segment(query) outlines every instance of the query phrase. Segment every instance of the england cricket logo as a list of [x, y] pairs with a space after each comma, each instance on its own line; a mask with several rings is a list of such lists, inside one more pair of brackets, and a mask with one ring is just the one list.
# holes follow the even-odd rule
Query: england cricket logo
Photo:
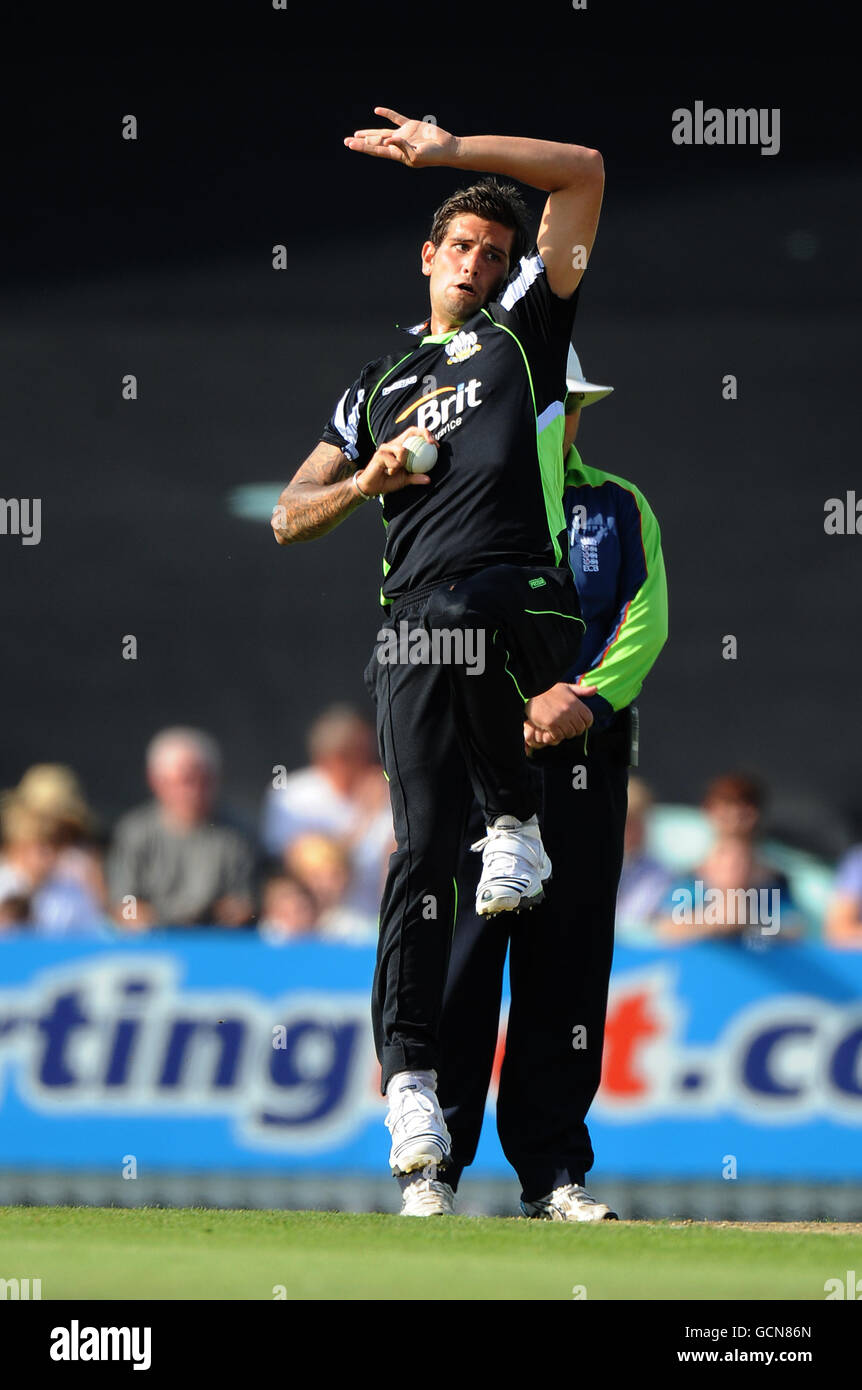
[[578, 505], [573, 510], [569, 531], [570, 541], [573, 547], [580, 546], [584, 572], [599, 572], [599, 543], [616, 530], [616, 519], [611, 514], [605, 519], [600, 512], [589, 518], [586, 507]]

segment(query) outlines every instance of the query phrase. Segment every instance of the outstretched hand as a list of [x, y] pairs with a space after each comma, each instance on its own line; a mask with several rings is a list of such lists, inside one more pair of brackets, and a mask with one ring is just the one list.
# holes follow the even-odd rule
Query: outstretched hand
[[353, 137], [345, 137], [344, 144], [350, 149], [376, 156], [395, 160], [412, 168], [451, 164], [458, 151], [458, 140], [435, 123], [409, 119], [388, 108], [374, 107], [375, 113], [393, 122], [396, 129], [363, 129], [355, 131]]

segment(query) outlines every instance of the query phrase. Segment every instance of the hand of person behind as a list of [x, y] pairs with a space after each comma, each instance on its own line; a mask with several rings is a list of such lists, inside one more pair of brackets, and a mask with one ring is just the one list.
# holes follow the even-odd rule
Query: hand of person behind
[[576, 737], [590, 727], [594, 721], [592, 713], [579, 697], [597, 693], [597, 687], [559, 682], [548, 690], [528, 700], [525, 707], [524, 739], [528, 748], [538, 748], [548, 745], [555, 745], [567, 738]]

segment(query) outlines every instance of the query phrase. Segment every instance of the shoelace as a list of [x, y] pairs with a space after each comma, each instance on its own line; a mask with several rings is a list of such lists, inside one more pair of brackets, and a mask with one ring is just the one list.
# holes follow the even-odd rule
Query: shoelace
[[447, 1196], [448, 1192], [444, 1191], [445, 1185], [441, 1180], [425, 1178], [421, 1178], [415, 1182], [410, 1184], [410, 1189], [411, 1193], [418, 1192], [425, 1194], [433, 1194], [441, 1196]]
[[490, 827], [485, 837], [470, 845], [471, 851], [478, 852], [490, 845], [491, 849], [485, 861], [485, 869], [495, 875], [524, 872], [522, 866], [526, 863], [531, 869], [538, 869], [540, 864], [538, 846], [527, 840], [516, 838], [511, 829], [504, 827]]
[[577, 1205], [602, 1205], [583, 1188], [576, 1185], [558, 1187], [551, 1194], [550, 1202], [564, 1208], [572, 1209]]
[[447, 1202], [451, 1201], [453, 1196], [451, 1189], [440, 1180], [423, 1177], [412, 1182], [405, 1191], [404, 1195], [406, 1202], [417, 1202], [421, 1205], [426, 1199], [441, 1198]]
[[422, 1091], [412, 1091], [400, 1104], [398, 1111], [392, 1114], [388, 1112], [383, 1123], [392, 1134], [396, 1124], [407, 1125], [412, 1121], [419, 1120], [423, 1127], [427, 1127], [427, 1117], [434, 1114], [434, 1104]]

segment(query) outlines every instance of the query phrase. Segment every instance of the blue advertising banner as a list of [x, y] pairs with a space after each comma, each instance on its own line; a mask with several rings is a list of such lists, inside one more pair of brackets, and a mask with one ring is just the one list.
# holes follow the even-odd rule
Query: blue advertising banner
[[[265, 1171], [285, 1174], [386, 1172], [388, 1144], [368, 1014], [374, 950], [322, 943], [272, 946], [250, 939], [165, 934], [131, 942], [46, 942], [15, 938], [0, 945], [0, 1163], [7, 1168], [118, 1170], [129, 1155], [142, 1171]], [[604, 1081], [589, 1118], [599, 1171], [623, 1176], [717, 1178], [731, 1155], [739, 1177], [858, 1181], [862, 1172], [862, 955], [786, 944], [758, 950], [728, 942], [659, 950], [617, 949], [606, 1033]], [[493, 1130], [493, 1096], [473, 1176], [509, 1174]]]

